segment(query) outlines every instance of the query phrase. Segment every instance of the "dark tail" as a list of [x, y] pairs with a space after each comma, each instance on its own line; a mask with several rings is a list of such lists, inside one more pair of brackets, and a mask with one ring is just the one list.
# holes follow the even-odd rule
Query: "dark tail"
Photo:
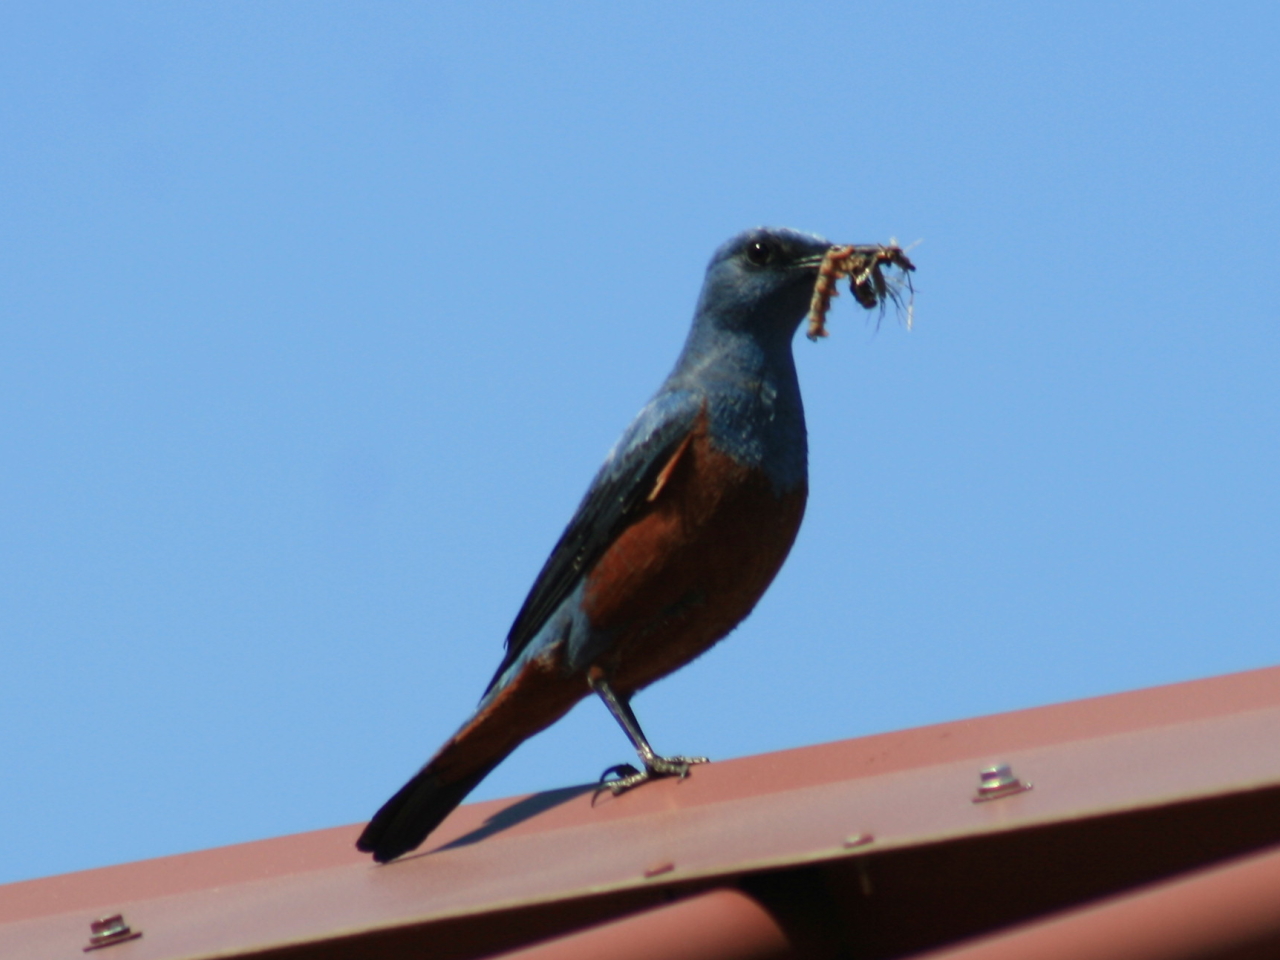
[[421, 770], [378, 810], [357, 841], [357, 849], [373, 854], [375, 861], [387, 862], [418, 847], [425, 839], [502, 760], [504, 755], [461, 777], [445, 779], [438, 771], [438, 764], [434, 760]]
[[582, 677], [562, 670], [557, 662], [549, 658], [535, 660], [500, 688], [488, 694], [475, 715], [437, 752], [424, 768], [382, 806], [357, 841], [357, 847], [381, 862], [389, 861], [419, 846], [425, 839], [495, 767], [524, 741], [562, 716], [590, 690]]

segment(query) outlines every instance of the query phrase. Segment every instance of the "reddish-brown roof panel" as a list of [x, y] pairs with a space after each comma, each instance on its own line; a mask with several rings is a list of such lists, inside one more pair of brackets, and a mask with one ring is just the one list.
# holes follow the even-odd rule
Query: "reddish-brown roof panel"
[[786, 933], [774, 917], [756, 900], [738, 891], [721, 889], [690, 897], [684, 900], [498, 957], [493, 960], [655, 960], [778, 960], [795, 955]]
[[920, 956], [917, 960], [1081, 960], [1200, 960], [1280, 957], [1280, 851], [1272, 850], [1141, 889], [1136, 892], [960, 946]]
[[[359, 827], [345, 827], [0, 887], [0, 956], [69, 956], [87, 942], [90, 921], [103, 913], [121, 913], [142, 938], [106, 948], [118, 960], [163, 960], [319, 949], [324, 943], [380, 942], [387, 957], [398, 943], [408, 955], [430, 941], [440, 956], [473, 956], [526, 943], [712, 885], [831, 864], [822, 882], [837, 888], [848, 875], [857, 909], [870, 908], [865, 930], [891, 916], [892, 884], [873, 885], [868, 876], [891, 878], [908, 853], [953, 845], [958, 853], [1005, 836], [1025, 837], [1028, 844], [1075, 824], [1176, 809], [1191, 811], [1178, 822], [1196, 823], [1196, 853], [1181, 861], [1168, 839], [1155, 842], [1163, 851], [1134, 882], [1271, 842], [1271, 792], [1280, 797], [1280, 667], [1253, 672], [698, 766], [686, 780], [657, 781], [617, 798], [581, 787], [461, 807], [421, 850], [390, 865], [378, 867], [351, 847]], [[979, 770], [998, 760], [1032, 788], [978, 803]], [[1218, 830], [1214, 819], [1233, 796], [1251, 811], [1235, 832]], [[523, 931], [503, 938], [468, 919], [500, 914]], [[1096, 895], [1122, 882], [1102, 877], [1092, 886], [1075, 884], [1073, 896]], [[906, 942], [887, 929], [875, 955], [890, 956]], [[1046, 902], [991, 918], [993, 923], [1044, 910]], [[899, 886], [903, 909], [909, 908], [910, 886]], [[952, 931], [978, 930], [957, 917]]]

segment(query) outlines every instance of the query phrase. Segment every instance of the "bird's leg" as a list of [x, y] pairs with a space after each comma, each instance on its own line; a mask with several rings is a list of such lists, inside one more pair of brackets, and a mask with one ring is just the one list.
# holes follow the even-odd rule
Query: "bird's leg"
[[650, 746], [627, 700], [618, 696], [604, 678], [593, 671], [589, 676], [589, 684], [600, 697], [632, 743], [644, 767], [640, 772], [626, 763], [606, 770], [604, 776], [616, 772], [622, 775], [612, 780], [602, 780], [602, 786], [606, 786], [616, 795], [652, 778], [667, 776], [677, 776], [683, 779], [687, 774], [691, 765], [709, 762], [707, 757], [659, 756]]

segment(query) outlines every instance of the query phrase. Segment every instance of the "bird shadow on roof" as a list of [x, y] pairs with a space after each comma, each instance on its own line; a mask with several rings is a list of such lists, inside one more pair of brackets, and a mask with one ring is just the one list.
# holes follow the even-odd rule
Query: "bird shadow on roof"
[[555, 789], [535, 794], [518, 801], [492, 815], [478, 828], [438, 848], [435, 852], [448, 850], [476, 843], [521, 823], [584, 794], [598, 789], [599, 785], [594, 783]]

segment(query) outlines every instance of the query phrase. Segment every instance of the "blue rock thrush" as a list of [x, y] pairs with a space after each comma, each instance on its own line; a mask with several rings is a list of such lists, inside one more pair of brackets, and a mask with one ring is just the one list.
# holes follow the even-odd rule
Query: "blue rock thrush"
[[[682, 775], [703, 758], [659, 756], [651, 749], [628, 703], [634, 693], [706, 652], [748, 615], [782, 565], [800, 526], [807, 495], [807, 432], [790, 342], [812, 301], [824, 310], [837, 278], [850, 275], [864, 307], [870, 290], [885, 294], [880, 262], [912, 269], [897, 247], [837, 247], [818, 237], [783, 229], [757, 229], [742, 233], [719, 248], [710, 261], [688, 338], [672, 372], [616, 443], [545, 564], [507, 635], [506, 652], [475, 713], [423, 768], [376, 813], [356, 844], [383, 863], [417, 847], [486, 775], [522, 742], [556, 721], [591, 690], [600, 696], [632, 742], [645, 769], [604, 782], [616, 792], [655, 776]], [[870, 251], [861, 274], [839, 264], [854, 252]], [[822, 334], [820, 314], [810, 336]]]

